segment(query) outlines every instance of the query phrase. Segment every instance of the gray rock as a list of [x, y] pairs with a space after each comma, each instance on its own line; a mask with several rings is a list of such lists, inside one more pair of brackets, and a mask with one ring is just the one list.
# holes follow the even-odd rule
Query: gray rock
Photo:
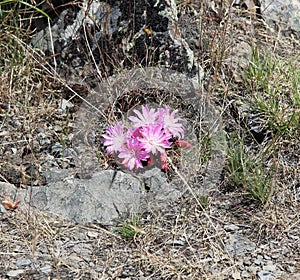
[[51, 183], [55, 182], [60, 181], [70, 176], [69, 171], [70, 170], [64, 169], [52, 168], [48, 170], [43, 174], [48, 184]]
[[52, 269], [51, 265], [46, 265], [40, 268], [41, 272], [47, 274], [51, 273]]
[[242, 82], [244, 78], [244, 70], [249, 66], [249, 62], [251, 58], [252, 54], [252, 48], [248, 43], [244, 42], [239, 42], [231, 49], [230, 53], [227, 57], [225, 61], [225, 64], [227, 64], [231, 71], [233, 76], [237, 83], [238, 82]]
[[258, 265], [260, 265], [262, 263], [263, 257], [264, 256], [258, 255], [257, 256], [254, 260], [254, 263]]
[[[21, 200], [20, 208], [26, 211], [28, 203], [32, 210], [37, 210], [61, 216], [70, 221], [78, 223], [87, 222], [98, 222], [104, 225], [112, 225], [134, 213], [153, 207], [164, 206], [167, 202], [172, 201], [180, 196], [182, 192], [176, 189], [172, 184], [168, 184], [166, 177], [160, 170], [154, 169], [137, 176], [121, 171], [106, 170], [93, 174], [90, 179], [75, 179], [70, 173], [65, 170], [59, 170], [53, 169], [47, 172], [46, 178], [50, 181], [47, 185], [36, 187], [29, 187], [25, 190], [13, 188], [11, 185], [2, 183], [1, 188], [2, 193], [8, 195], [13, 195], [17, 194], [16, 198]], [[147, 193], [145, 189], [145, 181], [151, 189]], [[24, 260], [20, 260], [18, 266], [26, 265]]]
[[25, 190], [12, 190], [10, 185], [1, 184], [1, 190], [6, 193], [17, 193], [17, 199], [21, 199], [22, 202], [20, 208], [27, 212], [27, 204], [31, 204], [31, 210], [35, 209], [59, 215], [72, 222], [98, 222], [106, 225], [111, 225], [113, 221], [122, 217], [126, 217], [133, 212], [137, 212], [140, 204], [141, 194], [141, 183], [139, 179], [123, 172], [114, 171], [110, 170], [106, 170], [93, 175], [91, 179], [76, 179], [71, 177], [67, 177], [63, 180], [52, 182], [47, 185], [38, 187], [29, 187]]
[[256, 249], [256, 244], [244, 236], [236, 233], [229, 236], [231, 237], [227, 243], [227, 248], [228, 252], [234, 255], [246, 255], [244, 254], [248, 251], [254, 251], [255, 247]]
[[248, 269], [253, 275], [257, 275], [256, 274], [259, 268], [256, 266], [253, 265], [249, 267]]
[[5, 208], [1, 203], [0, 205], [0, 213], [5, 213], [7, 210]]
[[265, 271], [275, 272], [276, 270], [276, 265], [270, 264], [266, 265], [264, 265], [263, 268], [264, 272]]
[[166, 175], [158, 168], [154, 168], [147, 171], [141, 175], [141, 181], [142, 179], [144, 189], [148, 187], [149, 191], [144, 193], [141, 207], [145, 210], [157, 209], [159, 207], [163, 207], [167, 204], [175, 200], [181, 196], [183, 192], [170, 183], [168, 183]]
[[24, 266], [28, 266], [33, 262], [29, 259], [21, 258], [22, 259], [17, 259], [16, 262], [16, 266], [19, 267]]
[[15, 277], [19, 276], [19, 275], [24, 273], [26, 271], [23, 269], [19, 269], [17, 270], [11, 270], [6, 273], [6, 275], [9, 277], [13, 277], [11, 278]]
[[257, 273], [257, 274], [260, 280], [271, 280], [275, 279], [275, 276], [269, 271], [262, 270]]
[[[131, 213], [137, 211], [139, 205], [141, 193], [140, 190], [140, 181], [132, 176], [121, 172], [116, 172], [109, 170], [95, 174], [90, 180], [72, 179], [62, 182], [58, 182], [50, 185], [42, 191], [38, 191], [33, 197], [40, 209], [55, 212], [72, 221], [81, 222], [87, 222], [96, 221], [105, 224], [107, 224], [123, 215], [127, 216]], [[47, 202], [46, 204], [37, 198], [46, 196]]]
[[293, 31], [300, 37], [300, 2], [297, 0], [292, 0], [288, 1], [284, 0], [261, 0], [261, 9], [262, 15], [264, 19], [271, 27], [279, 30], [284, 32]]
[[243, 279], [248, 279], [252, 276], [246, 271], [242, 271], [241, 275]]
[[252, 264], [251, 258], [249, 257], [245, 257], [243, 261], [244, 265], [249, 266]]
[[228, 224], [230, 225], [225, 225], [224, 228], [224, 230], [229, 231], [236, 231], [240, 228], [239, 227], [233, 224]]

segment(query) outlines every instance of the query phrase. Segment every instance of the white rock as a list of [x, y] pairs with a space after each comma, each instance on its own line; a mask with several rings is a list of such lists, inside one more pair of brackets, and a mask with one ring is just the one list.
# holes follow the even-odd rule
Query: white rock
[[17, 270], [12, 270], [6, 273], [8, 274], [5, 274], [9, 277], [16, 277], [23, 273], [24, 273], [25, 270], [23, 269], [19, 269]]
[[46, 273], [44, 274], [49, 274], [50, 273], [52, 269], [51, 265], [45, 265], [44, 267], [40, 268], [41, 272]]
[[276, 271], [276, 265], [265, 265], [264, 267], [263, 265], [263, 270], [272, 272]]
[[271, 280], [275, 279], [273, 274], [269, 271], [262, 270], [258, 272], [259, 279], [262, 280]]

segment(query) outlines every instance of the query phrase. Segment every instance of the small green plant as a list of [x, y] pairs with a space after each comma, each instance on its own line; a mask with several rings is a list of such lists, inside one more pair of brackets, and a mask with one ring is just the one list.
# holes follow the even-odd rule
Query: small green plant
[[102, 156], [100, 151], [96, 151], [97, 162], [100, 163], [101, 163], [102, 159], [101, 161], [101, 156]]
[[253, 170], [250, 175], [249, 180], [248, 190], [251, 195], [256, 199], [258, 199], [261, 203], [265, 204], [270, 198], [273, 192], [273, 173], [271, 172], [267, 172], [265, 168], [260, 164], [253, 169]]
[[0, 16], [4, 15], [1, 9], [1, 5], [2, 6], [10, 4], [20, 4], [33, 10], [41, 14], [50, 19], [48, 15], [44, 11], [40, 9], [36, 6], [26, 1], [18, 0], [5, 0], [0, 2]]
[[233, 138], [231, 138], [231, 146], [229, 146], [227, 150], [228, 160], [228, 170], [230, 174], [230, 178], [233, 184], [239, 187], [239, 186], [244, 187], [247, 185], [247, 171], [249, 168], [249, 162], [247, 162], [246, 154], [244, 153], [243, 146], [239, 143]]
[[199, 201], [203, 209], [205, 209], [208, 205], [209, 201], [209, 197], [207, 196], [201, 196], [199, 199]]
[[36, 5], [30, 4], [34, 1], [22, 0], [0, 0], [0, 51], [1, 55], [0, 60], [0, 74], [6, 71], [6, 68], [9, 68], [17, 66], [21, 66], [23, 67], [25, 63], [30, 63], [28, 59], [25, 59], [24, 47], [23, 43], [27, 42], [31, 35], [30, 26], [34, 18], [38, 16], [36, 14], [44, 16], [50, 19], [48, 15], [42, 10], [38, 8], [38, 4]]
[[133, 240], [137, 235], [146, 233], [141, 229], [141, 223], [140, 218], [136, 215], [134, 215], [131, 219], [131, 220], [124, 221], [121, 226], [117, 228], [117, 232], [124, 238], [127, 240]]
[[244, 149], [244, 141], [242, 137], [239, 142], [233, 138], [231, 140], [231, 146], [227, 149], [228, 159], [228, 169], [231, 183], [257, 200], [264, 204], [268, 202], [273, 192], [273, 176], [272, 172], [268, 171], [266, 167], [261, 163], [264, 159], [260, 156], [258, 157], [250, 156], [250, 154], [246, 153]]
[[208, 132], [202, 136], [199, 145], [200, 143], [200, 152], [201, 158], [199, 159], [199, 163], [202, 164], [204, 164], [208, 162], [211, 157], [212, 151], [212, 140]]
[[60, 140], [62, 147], [62, 164], [63, 164], [65, 157], [65, 153], [67, 146], [67, 136], [63, 134], [61, 136], [61, 142]]
[[262, 54], [260, 50], [256, 48], [253, 50], [253, 54], [248, 68], [245, 74], [245, 82], [246, 88], [249, 94], [251, 106], [262, 114], [268, 125], [274, 133], [287, 134], [291, 135], [300, 128], [300, 66], [296, 64], [297, 59], [293, 58], [293, 61], [278, 59], [275, 56]]

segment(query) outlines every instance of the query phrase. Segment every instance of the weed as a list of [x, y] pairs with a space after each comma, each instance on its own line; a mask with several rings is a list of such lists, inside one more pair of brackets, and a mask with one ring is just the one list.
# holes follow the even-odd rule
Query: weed
[[98, 163], [101, 163], [101, 158], [102, 156], [100, 151], [96, 151], [96, 155]]
[[139, 217], [140, 216], [134, 215], [131, 219], [123, 222], [121, 226], [117, 228], [117, 232], [124, 238], [127, 240], [132, 240], [139, 234], [144, 234], [144, 232], [141, 228], [142, 225]]
[[246, 153], [244, 149], [244, 138], [240, 139], [240, 142], [233, 138], [231, 140], [231, 147], [228, 147], [227, 153], [228, 155], [228, 169], [230, 176], [231, 183], [257, 200], [264, 204], [268, 202], [273, 192], [273, 173], [267, 170], [267, 168], [260, 162], [264, 162], [262, 156], [254, 157], [249, 154], [251, 153]]
[[275, 133], [283, 135], [293, 135], [295, 131], [299, 129], [300, 125], [300, 100], [299, 96], [300, 68], [294, 61], [288, 61], [277, 59], [275, 56], [262, 54], [260, 50], [257, 48], [253, 50], [253, 55], [246, 73], [245, 80], [246, 88], [250, 96], [250, 101], [253, 107], [263, 114], [270, 129]]
[[261, 163], [254, 168], [249, 177], [248, 187], [248, 191], [254, 198], [258, 200], [263, 204], [264, 204], [269, 201], [273, 192], [273, 173], [271, 172], [267, 173], [265, 168], [264, 168]]
[[209, 197], [207, 196], [203, 196], [199, 198], [199, 201], [203, 209], [205, 209], [208, 205], [209, 201]]
[[247, 171], [249, 168], [249, 162], [247, 162], [246, 154], [245, 154], [242, 143], [237, 143], [236, 139], [231, 138], [231, 145], [227, 150], [228, 159], [229, 163], [228, 166], [228, 170], [233, 184], [237, 186], [245, 187], [247, 183]]
[[2, 15], [1, 6], [9, 4], [20, 4], [33, 10], [39, 13], [48, 18], [49, 18], [48, 14], [44, 12], [44, 11], [40, 9], [36, 6], [31, 4], [26, 1], [18, 0], [5, 0], [0, 2], [0, 11], [1, 11], [0, 15]]

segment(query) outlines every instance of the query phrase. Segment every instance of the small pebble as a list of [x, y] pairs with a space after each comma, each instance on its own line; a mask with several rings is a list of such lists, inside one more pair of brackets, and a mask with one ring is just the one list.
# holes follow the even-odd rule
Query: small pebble
[[254, 266], [250, 266], [248, 270], [254, 275], [256, 275], [258, 268], [259, 267]]
[[97, 267], [96, 266], [95, 271], [102, 273], [104, 270], [102, 267]]
[[263, 257], [260, 255], [259, 255], [254, 259], [254, 263], [258, 265], [260, 265], [262, 261]]
[[269, 271], [262, 270], [258, 272], [259, 279], [262, 280], [273, 280], [274, 278], [273, 274]]
[[250, 274], [246, 271], [242, 271], [241, 275], [244, 280], [244, 278], [249, 279], [250, 278]]
[[265, 265], [264, 267], [263, 265], [263, 270], [272, 272], [276, 271], [276, 265]]
[[1, 203], [0, 205], [0, 213], [4, 213], [7, 212], [7, 211]]
[[230, 225], [225, 225], [224, 227], [224, 231], [225, 230], [229, 232], [231, 231], [235, 231], [239, 230], [239, 227], [233, 224], [228, 224]]
[[236, 272], [233, 272], [231, 276], [232, 276], [232, 278], [236, 280], [241, 279], [241, 276], [239, 271], [234, 271]]
[[287, 271], [290, 273], [294, 273], [296, 270], [294, 266], [287, 266]]
[[243, 265], [250, 266], [252, 264], [251, 259], [250, 257], [246, 257], [243, 262], [245, 264]]
[[16, 277], [25, 272], [25, 270], [23, 269], [20, 269], [16, 270], [12, 270], [6, 273], [8, 274], [5, 274], [9, 277]]
[[278, 259], [281, 255], [278, 253], [274, 254], [272, 254], [271, 258], [274, 259]]
[[16, 265], [17, 267], [26, 266], [30, 265], [32, 262], [30, 259], [17, 259], [16, 261]]
[[51, 265], [46, 265], [40, 269], [41, 271], [42, 272], [46, 274], [49, 274], [50, 273], [52, 269]]
[[181, 240], [173, 239], [175, 240], [170, 240], [165, 243], [168, 245], [179, 246], [183, 246], [186, 244]]
[[285, 254], [289, 253], [289, 249], [287, 247], [283, 247], [282, 250], [281, 254], [283, 255], [287, 255]]
[[88, 231], [87, 234], [88, 237], [91, 238], [96, 238], [100, 235], [96, 232]]

